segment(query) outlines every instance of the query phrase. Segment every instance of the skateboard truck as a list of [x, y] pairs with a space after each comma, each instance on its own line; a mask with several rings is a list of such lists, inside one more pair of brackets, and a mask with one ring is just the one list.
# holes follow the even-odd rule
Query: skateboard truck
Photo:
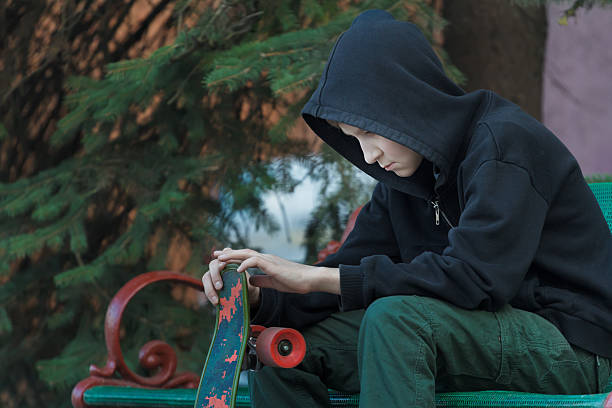
[[262, 368], [262, 364], [257, 357], [256, 350], [256, 336], [253, 332], [253, 326], [251, 326], [251, 332], [248, 339], [247, 343], [248, 351], [246, 356], [244, 360], [243, 369], [246, 369], [254, 371], [258, 371]]

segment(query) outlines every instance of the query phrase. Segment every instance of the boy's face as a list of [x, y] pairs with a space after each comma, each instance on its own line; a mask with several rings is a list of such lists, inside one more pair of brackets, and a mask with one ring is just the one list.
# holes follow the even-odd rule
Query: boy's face
[[408, 177], [414, 174], [422, 162], [423, 156], [408, 148], [398, 143], [377, 134], [369, 132], [348, 124], [328, 121], [333, 126], [337, 127], [345, 134], [354, 137], [358, 140], [366, 162], [371, 165], [376, 162], [387, 171], [391, 171], [401, 177]]

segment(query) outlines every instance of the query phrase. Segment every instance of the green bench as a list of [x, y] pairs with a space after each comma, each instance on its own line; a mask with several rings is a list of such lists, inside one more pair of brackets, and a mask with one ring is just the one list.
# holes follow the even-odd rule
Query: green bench
[[[196, 389], [199, 382], [199, 373], [176, 373], [176, 354], [167, 343], [155, 340], [144, 345], [140, 352], [139, 359], [142, 366], [149, 368], [158, 368], [154, 377], [143, 377], [136, 374], [128, 368], [123, 358], [119, 343], [119, 332], [122, 314], [127, 304], [136, 293], [149, 284], [161, 281], [169, 281], [184, 284], [202, 291], [202, 282], [197, 278], [169, 271], [157, 271], [138, 275], [123, 286], [112, 300], [107, 310], [105, 326], [105, 337], [108, 353], [106, 366], [102, 368], [90, 366], [90, 376], [77, 384], [72, 391], [72, 404], [74, 408], [95, 407], [193, 407], [196, 395]], [[612, 408], [612, 376], [604, 393], [585, 395], [549, 395], [501, 391], [464, 392], [444, 393], [436, 395], [436, 406], [444, 407], [589, 407]], [[612, 232], [612, 183], [594, 183], [590, 186], [601, 207], [609, 227]], [[357, 407], [359, 403], [359, 396], [329, 390], [330, 407]], [[250, 407], [248, 383], [244, 375], [240, 382], [236, 407]], [[339, 243], [328, 244], [327, 254], [339, 247]], [[358, 210], [351, 217], [347, 230], [351, 230]], [[343, 238], [348, 235], [348, 231], [344, 231]]]

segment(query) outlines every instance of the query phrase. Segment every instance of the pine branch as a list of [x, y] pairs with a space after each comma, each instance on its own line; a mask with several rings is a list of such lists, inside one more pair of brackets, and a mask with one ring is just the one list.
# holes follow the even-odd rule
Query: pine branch
[[[333, 42], [363, 8], [388, 8], [397, 16], [417, 18], [427, 34], [442, 21], [418, 0], [352, 2], [342, 11], [335, 0], [302, 0], [292, 5], [279, 0], [223, 2], [215, 9], [200, 10], [195, 2], [176, 3], [176, 15], [183, 27], [188, 19], [194, 25], [179, 32], [174, 42], [149, 54], [103, 66], [104, 78], [72, 77], [57, 109], [68, 110], [50, 139], [55, 157], [28, 177], [0, 185], [0, 269], [5, 273], [0, 291], [0, 305], [14, 328], [9, 337], [19, 356], [6, 356], [7, 374], [27, 355], [31, 361], [39, 360], [43, 347], [48, 358], [38, 365], [40, 377], [59, 390], [88, 375], [77, 373], [78, 366], [86, 370], [90, 357], [81, 350], [105, 350], [100, 344], [105, 306], [111, 296], [134, 274], [166, 266], [173, 236], [181, 236], [191, 254], [185, 272], [198, 275], [202, 246], [207, 253], [213, 244], [249, 245], [249, 232], [259, 227], [272, 231], [280, 227], [264, 207], [264, 194], [293, 190], [301, 181], [290, 172], [291, 159], [309, 164], [309, 176], [322, 181], [321, 204], [314, 214], [329, 222], [315, 230], [316, 242], [343, 228], [343, 220], [370, 187], [365, 182], [354, 183], [353, 168], [328, 151], [311, 159], [303, 145], [287, 140], [287, 134], [321, 72]], [[179, 333], [186, 327], [193, 332], [208, 333], [212, 319], [198, 319], [173, 302], [166, 288], [142, 294], [143, 304], [128, 313], [124, 351], [138, 350], [153, 333], [202, 356], [201, 345]], [[112, 27], [96, 27], [96, 37], [102, 42], [114, 36], [131, 6], [84, 0], [91, 10], [66, 14], [63, 31], [73, 41], [90, 23], [83, 21], [84, 16], [116, 21]], [[149, 20], [115, 52], [123, 53], [150, 24]], [[0, 140], [20, 133], [6, 123], [7, 130], [0, 126]], [[268, 111], [282, 113], [279, 122], [271, 123]], [[27, 326], [34, 316], [42, 316], [39, 327]], [[37, 299], [37, 305], [24, 307], [23, 299]], [[0, 310], [0, 329], [9, 327]], [[82, 333], [95, 333], [95, 342]], [[79, 333], [71, 337], [78, 321]], [[31, 150], [33, 141], [23, 147]]]

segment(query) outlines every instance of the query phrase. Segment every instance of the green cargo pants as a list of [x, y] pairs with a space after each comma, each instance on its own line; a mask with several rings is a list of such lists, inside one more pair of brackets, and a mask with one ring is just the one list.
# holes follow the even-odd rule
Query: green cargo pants
[[251, 401], [254, 407], [328, 407], [328, 388], [351, 393], [360, 393], [360, 407], [391, 407], [395, 406], [434, 407], [434, 392], [490, 390], [508, 390], [554, 394], [578, 394], [602, 392], [610, 373], [610, 361], [569, 344], [555, 326], [538, 315], [507, 306], [496, 312], [468, 311], [436, 299], [414, 296], [394, 296], [377, 299], [368, 309], [334, 314], [325, 320], [302, 331], [307, 343], [307, 353], [302, 364], [294, 369], [265, 368], [250, 374]]

